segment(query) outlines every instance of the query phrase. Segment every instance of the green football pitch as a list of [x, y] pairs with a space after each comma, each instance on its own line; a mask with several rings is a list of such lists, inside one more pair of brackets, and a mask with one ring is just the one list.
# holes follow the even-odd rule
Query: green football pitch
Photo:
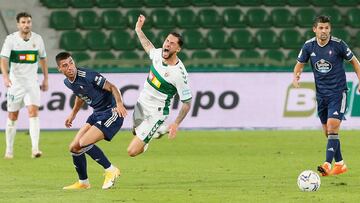
[[[318, 192], [301, 192], [297, 186], [297, 177], [301, 171], [308, 169], [316, 170], [316, 166], [324, 161], [324, 157], [326, 138], [319, 129], [318, 131], [180, 131], [176, 140], [169, 140], [165, 137], [159, 140], [152, 141], [147, 152], [135, 158], [127, 157], [126, 148], [132, 136], [128, 131], [120, 131], [111, 143], [103, 141], [99, 144], [112, 163], [120, 168], [122, 174], [115, 187], [109, 190], [102, 190], [103, 169], [88, 156], [88, 172], [91, 185], [91, 189], [79, 191], [63, 191], [61, 187], [74, 183], [77, 178], [68, 149], [68, 145], [76, 131], [43, 131], [41, 137], [41, 148], [43, 152], [43, 157], [39, 159], [30, 159], [30, 138], [23, 132], [18, 132], [15, 144], [15, 158], [11, 160], [0, 159], [0, 202], [88, 202], [164, 202], [168, 203], [179, 202], [227, 202], [357, 202], [360, 198], [360, 131], [342, 131], [341, 135], [342, 151], [349, 169], [348, 173], [338, 176], [321, 178], [321, 186]], [[4, 132], [0, 132], [0, 153], [4, 152], [5, 143]]]

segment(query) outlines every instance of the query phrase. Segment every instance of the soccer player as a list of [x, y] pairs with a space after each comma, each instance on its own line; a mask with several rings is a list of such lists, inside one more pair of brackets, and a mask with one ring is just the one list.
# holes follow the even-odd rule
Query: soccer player
[[181, 35], [174, 32], [170, 33], [165, 40], [162, 48], [156, 49], [150, 41], [146, 37], [142, 30], [145, 20], [145, 16], [140, 15], [136, 24], [135, 29], [137, 35], [145, 51], [150, 57], [152, 61], [149, 74], [144, 84], [144, 88], [141, 92], [134, 110], [133, 119], [133, 134], [135, 135], [128, 147], [128, 154], [132, 157], [142, 153], [146, 148], [149, 142], [168, 116], [170, 111], [171, 100], [176, 93], [178, 94], [182, 102], [182, 106], [178, 115], [174, 122], [168, 126], [169, 138], [175, 138], [178, 127], [190, 110], [192, 97], [186, 70], [183, 63], [181, 61], [177, 56], [177, 54], [181, 49], [183, 43]]
[[56, 60], [59, 72], [63, 73], [66, 77], [64, 83], [76, 96], [75, 102], [72, 111], [65, 121], [65, 125], [68, 129], [72, 126], [72, 122], [75, 118], [78, 112], [85, 102], [93, 108], [93, 112], [88, 118], [85, 125], [79, 130], [70, 145], [69, 149], [72, 155], [74, 165], [78, 174], [79, 180], [73, 184], [65, 187], [62, 189], [86, 189], [91, 187], [88, 179], [85, 152], [105, 169], [105, 178], [102, 189], [109, 189], [114, 185], [115, 181], [120, 175], [120, 171], [117, 167], [113, 166], [103, 152], [95, 143], [103, 139], [109, 141], [113, 138], [122, 126], [124, 117], [128, 114], [124, 107], [121, 95], [117, 87], [110, 82], [103, 76], [97, 72], [88, 69], [77, 67], [70, 54], [66, 52], [61, 52], [56, 56]]
[[[32, 16], [28, 13], [22, 12], [17, 14], [16, 18], [18, 31], [7, 36], [3, 45], [1, 52], [1, 70], [3, 75], [4, 85], [7, 89], [7, 104], [8, 118], [6, 124], [6, 149], [4, 159], [12, 159], [14, 155], [14, 151], [13, 149], [19, 111], [24, 105], [27, 107], [29, 118], [29, 130], [32, 146], [32, 151], [31, 155], [34, 159], [39, 157], [43, 154], [39, 149], [40, 123], [39, 122], [40, 88], [43, 92], [48, 90], [48, 70], [45, 47], [41, 36], [31, 31], [32, 27]], [[38, 62], [41, 66], [43, 75], [43, 80], [39, 89], [38, 76], [37, 78]], [[10, 63], [10, 73], [8, 73], [9, 67]]]
[[[293, 83], [294, 87], [299, 87], [299, 82], [301, 74], [305, 64], [310, 60], [311, 66], [314, 74], [316, 89], [316, 94], [318, 115], [322, 124], [324, 133], [328, 139], [326, 149], [326, 161], [318, 169], [322, 176], [335, 175], [341, 174], [347, 171], [347, 167], [344, 162], [341, 152], [339, 136], [339, 131], [341, 122], [344, 118], [344, 114], [347, 106], [346, 102], [347, 92], [347, 87], [345, 69], [343, 61], [348, 60], [352, 65], [360, 81], [360, 67], [358, 59], [354, 55], [345, 42], [340, 39], [330, 35], [331, 31], [331, 25], [329, 16], [319, 16], [314, 19], [313, 29], [315, 37], [305, 42], [298, 56], [297, 63], [294, 68], [294, 74]], [[334, 158], [335, 162], [333, 169], [331, 164]]]

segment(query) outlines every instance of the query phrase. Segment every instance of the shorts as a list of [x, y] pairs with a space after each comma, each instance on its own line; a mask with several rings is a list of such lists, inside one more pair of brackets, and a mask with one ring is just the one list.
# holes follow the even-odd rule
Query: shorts
[[86, 122], [90, 124], [91, 125], [95, 126], [103, 132], [105, 138], [104, 139], [108, 141], [111, 141], [112, 139], [120, 129], [123, 123], [124, 118], [119, 116], [116, 111], [111, 110], [113, 109], [108, 109], [108, 110], [97, 112], [95, 112], [89, 116]]
[[11, 87], [8, 88], [7, 93], [7, 111], [10, 112], [15, 112], [19, 111], [22, 107], [31, 105], [40, 106], [40, 87], [38, 83], [33, 83], [35, 84], [24, 86], [26, 85], [15, 83], [13, 83]]
[[149, 142], [159, 127], [163, 124], [167, 117], [166, 115], [162, 115], [162, 111], [150, 111], [146, 109], [144, 109], [142, 105], [140, 103], [136, 103], [134, 110], [133, 117], [133, 128], [135, 129], [136, 135], [137, 137], [147, 143]]
[[344, 115], [346, 111], [347, 107], [347, 93], [345, 90], [344, 92], [336, 94], [329, 96], [325, 96], [317, 97], [317, 101], [318, 107], [317, 106], [318, 114], [322, 124], [326, 124], [328, 119], [329, 118], [333, 118], [341, 120], [345, 119]]

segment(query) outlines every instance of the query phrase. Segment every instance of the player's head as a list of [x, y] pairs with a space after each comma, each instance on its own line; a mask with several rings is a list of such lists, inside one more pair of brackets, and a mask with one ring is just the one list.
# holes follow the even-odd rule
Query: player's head
[[328, 16], [320, 15], [315, 18], [313, 25], [313, 30], [316, 35], [317, 39], [325, 41], [329, 39], [331, 30], [330, 17]]
[[182, 36], [179, 33], [175, 32], [171, 32], [166, 38], [163, 44], [162, 51], [162, 57], [165, 59], [171, 58], [175, 53], [175, 55], [180, 51], [183, 44]]
[[25, 12], [21, 12], [16, 15], [17, 26], [18, 30], [23, 33], [26, 34], [30, 32], [31, 32], [32, 26], [32, 17], [29, 13]]
[[58, 71], [64, 74], [67, 78], [74, 79], [76, 75], [77, 71], [74, 60], [72, 58], [71, 54], [67, 52], [60, 52], [60, 53], [56, 55], [56, 61], [58, 69]]

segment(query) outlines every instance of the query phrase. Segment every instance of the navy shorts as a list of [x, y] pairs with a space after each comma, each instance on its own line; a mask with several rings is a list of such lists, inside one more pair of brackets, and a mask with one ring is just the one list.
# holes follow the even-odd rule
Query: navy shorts
[[108, 109], [108, 110], [97, 112], [95, 112], [89, 116], [86, 122], [97, 127], [99, 129], [104, 133], [105, 140], [110, 141], [116, 134], [120, 129], [123, 123], [124, 118], [119, 116], [116, 111], [112, 111], [112, 109]]
[[342, 120], [344, 119], [344, 115], [346, 111], [347, 107], [347, 93], [345, 90], [344, 92], [336, 94], [329, 96], [317, 96], [317, 105], [318, 115], [320, 119], [322, 124], [326, 124], [328, 119], [329, 118], [333, 118], [337, 119]]

